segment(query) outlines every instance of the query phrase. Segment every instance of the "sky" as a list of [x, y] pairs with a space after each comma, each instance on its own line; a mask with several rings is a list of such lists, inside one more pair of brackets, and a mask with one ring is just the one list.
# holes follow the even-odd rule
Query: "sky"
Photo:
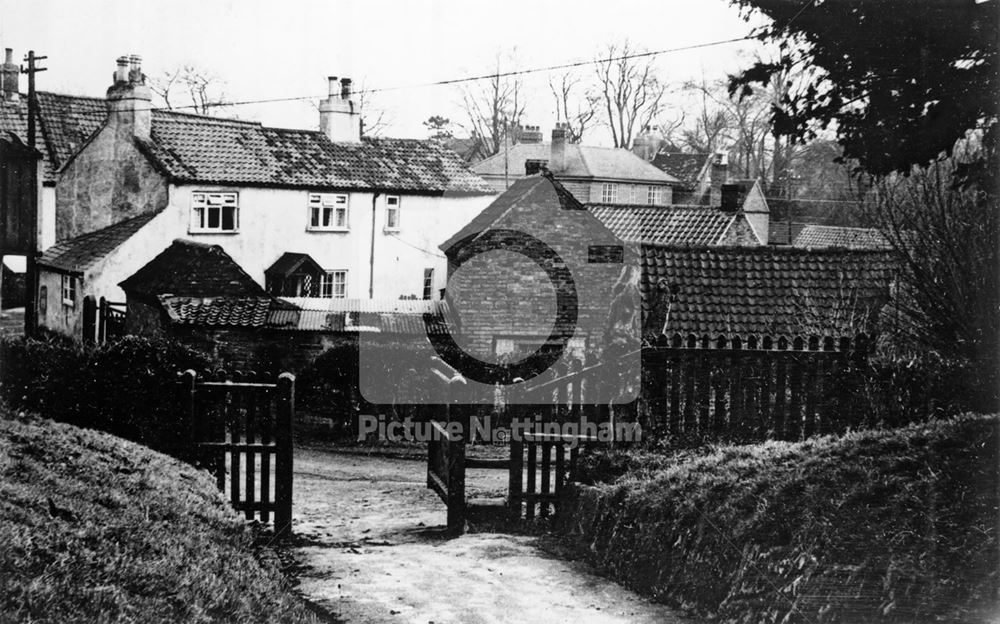
[[[498, 53], [506, 59], [504, 69], [522, 69], [591, 59], [608, 44], [629, 40], [634, 46], [655, 51], [745, 36], [751, 28], [726, 0], [639, 0], [554, 2], [545, 0], [464, 1], [454, 0], [283, 0], [151, 0], [0, 0], [0, 46], [12, 48], [18, 60], [30, 49], [47, 56], [37, 82], [40, 90], [101, 97], [109, 86], [118, 55], [140, 54], [144, 72], [150, 77], [185, 64], [198, 65], [223, 80], [229, 100], [240, 101], [325, 95], [327, 76], [351, 77], [357, 86], [392, 90], [371, 94], [371, 106], [385, 111], [385, 136], [425, 138], [427, 132], [422, 122], [434, 114], [462, 123], [461, 93], [456, 86], [420, 87], [416, 85], [494, 71]], [[675, 85], [688, 79], [719, 78], [745, 67], [755, 44], [747, 42], [659, 55], [656, 59], [659, 75]], [[245, 104], [229, 110], [235, 115], [274, 126], [315, 128], [319, 117], [311, 101]], [[556, 120], [554, 104], [547, 84], [553, 73], [539, 73], [523, 78], [528, 100], [525, 123], [541, 126], [546, 135]], [[607, 145], [608, 134], [598, 130], [586, 142]]]

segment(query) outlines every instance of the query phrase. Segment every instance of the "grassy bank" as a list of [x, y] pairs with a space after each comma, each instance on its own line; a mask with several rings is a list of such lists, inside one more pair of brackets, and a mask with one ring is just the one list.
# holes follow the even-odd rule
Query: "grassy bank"
[[985, 622], [997, 617], [998, 557], [998, 417], [969, 417], [899, 430], [864, 432], [797, 443], [777, 443], [723, 448], [701, 455], [656, 460], [619, 456], [590, 461], [589, 480], [597, 486], [574, 486], [560, 516], [560, 528], [611, 576], [646, 595], [728, 622]]
[[185, 464], [135, 444], [102, 433], [30, 417], [16, 418], [5, 412], [0, 413], [0, 622], [191, 622], [315, 622], [315, 618], [291, 592], [272, 552], [255, 544], [254, 536], [225, 504], [208, 476]]

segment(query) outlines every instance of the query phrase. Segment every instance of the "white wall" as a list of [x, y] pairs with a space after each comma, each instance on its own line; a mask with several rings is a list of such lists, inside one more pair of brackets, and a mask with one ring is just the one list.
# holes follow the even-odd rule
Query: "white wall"
[[56, 201], [55, 186], [43, 186], [42, 188], [39, 224], [39, 241], [40, 251], [44, 251], [56, 242]]
[[[349, 232], [310, 231], [307, 227], [309, 221], [308, 190], [296, 190], [248, 188], [243, 189], [201, 185], [170, 185], [168, 208], [142, 230], [156, 229], [172, 232], [161, 248], [148, 255], [149, 259], [176, 237], [219, 245], [255, 279], [264, 285], [264, 271], [285, 252], [307, 253], [326, 270], [348, 270], [347, 297], [368, 299], [372, 233], [373, 193], [349, 192]], [[438, 247], [494, 200], [494, 196], [455, 196], [433, 197], [403, 194], [401, 200], [399, 232], [385, 232], [385, 194], [375, 198], [374, 258], [374, 298], [393, 298], [412, 295], [422, 296], [424, 268], [435, 268], [433, 296], [446, 285], [446, 260]], [[190, 230], [190, 208], [192, 191], [239, 191], [239, 233], [195, 233]]]

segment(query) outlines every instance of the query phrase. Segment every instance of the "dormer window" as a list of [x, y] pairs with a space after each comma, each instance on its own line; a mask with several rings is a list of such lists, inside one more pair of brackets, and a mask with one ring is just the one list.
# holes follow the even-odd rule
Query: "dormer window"
[[234, 232], [238, 231], [239, 225], [239, 212], [238, 193], [232, 192], [193, 192], [192, 197], [192, 207], [190, 231], [193, 233]]
[[349, 227], [349, 200], [347, 194], [309, 194], [309, 220], [307, 229], [319, 231], [347, 231]]
[[385, 219], [385, 231], [399, 231], [400, 215], [400, 197], [398, 196], [388, 195], [385, 200], [386, 204]]

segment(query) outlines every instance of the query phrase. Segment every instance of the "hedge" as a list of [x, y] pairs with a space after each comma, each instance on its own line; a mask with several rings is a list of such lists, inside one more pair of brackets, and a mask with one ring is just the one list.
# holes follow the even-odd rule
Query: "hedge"
[[191, 459], [178, 385], [178, 372], [190, 368], [204, 370], [213, 364], [205, 355], [172, 341], [129, 336], [116, 341], [97, 346], [85, 345], [56, 337], [35, 338], [8, 337], [0, 341], [0, 396], [13, 408], [40, 413], [52, 419], [83, 427], [101, 430], [183, 459]]
[[1000, 612], [996, 591], [1000, 578], [997, 534], [999, 417], [963, 416], [955, 419], [885, 431], [867, 431], [794, 443], [777, 442], [720, 448], [708, 453], [660, 458], [650, 464], [650, 456], [627, 457], [620, 453], [585, 463], [583, 478], [592, 482], [611, 481], [597, 486], [571, 485], [559, 511], [558, 526], [591, 560], [617, 580], [660, 601], [691, 608], [716, 622], [983, 622]]

